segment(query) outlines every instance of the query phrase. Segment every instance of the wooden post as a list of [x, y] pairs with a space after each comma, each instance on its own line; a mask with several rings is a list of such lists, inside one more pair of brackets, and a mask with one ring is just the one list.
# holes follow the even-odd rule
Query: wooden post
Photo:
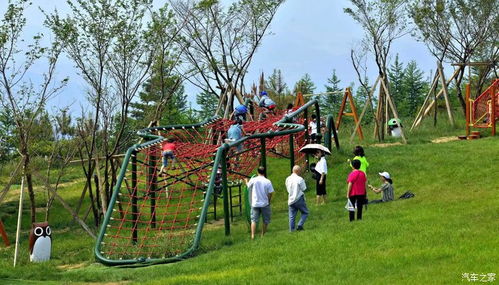
[[466, 136], [469, 136], [470, 132], [470, 127], [471, 119], [470, 121], [471, 115], [471, 108], [470, 89], [470, 83], [466, 84], [465, 94], [466, 108]]
[[14, 256], [14, 261], [13, 266], [15, 267], [17, 263], [17, 261], [19, 250], [20, 234], [21, 228], [23, 199], [24, 179], [24, 170], [21, 183], [20, 194], [18, 212], [17, 226], [16, 233], [15, 249]]
[[455, 124], [450, 104], [450, 100], [448, 94], [448, 90], [447, 85], [442, 67], [441, 62], [438, 62], [437, 68], [439, 73], [442, 85], [443, 92], [446, 106], [449, 119], [450, 122], [453, 127]]
[[420, 117], [431, 95], [436, 88], [438, 83], [438, 79], [439, 77], [438, 72], [436, 72], [431, 87], [427, 94], [423, 103], [416, 116], [412, 125], [410, 129], [411, 132], [416, 125], [417, 125], [418, 121], [420, 121]]
[[[348, 87], [345, 91], [340, 108], [336, 125], [336, 129], [339, 129], [342, 119], [343, 116], [350, 116], [354, 118], [355, 126], [354, 132], [357, 132], [361, 141], [362, 140], [364, 139], [362, 130], [360, 126], [359, 119], [351, 91], [352, 90]], [[345, 112], [346, 104], [347, 99], [349, 102], [350, 108], [350, 112]]]
[[[366, 103], [357, 122], [354, 130], [351, 135], [350, 139], [350, 143], [352, 142], [355, 135], [357, 129], [359, 128], [363, 118], [369, 106], [373, 106], [372, 100], [372, 96], [379, 82], [380, 77], [378, 76], [372, 88], [368, 94], [368, 102], [366, 102]], [[375, 119], [375, 124], [379, 123], [376, 120]]]
[[[415, 122], [414, 127], [411, 127], [411, 130], [416, 127], [421, 123], [423, 119], [429, 112], [436, 103], [436, 99], [435, 100], [431, 102], [428, 106], [423, 105], [419, 111], [424, 110], [421, 116]], [[460, 68], [457, 68], [454, 73], [447, 81], [447, 85], [451, 83], [451, 82], [458, 74], [460, 70]], [[440, 89], [440, 90], [435, 97], [436, 98], [439, 98], [440, 95], [443, 94], [443, 89]]]
[[3, 224], [1, 220], [0, 221], [0, 235], [1, 235], [5, 245], [8, 247], [10, 246], [10, 242], [9, 241]]

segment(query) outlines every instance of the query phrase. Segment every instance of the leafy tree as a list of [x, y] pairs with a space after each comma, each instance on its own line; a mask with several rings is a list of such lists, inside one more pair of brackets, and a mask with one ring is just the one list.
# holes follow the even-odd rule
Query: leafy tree
[[170, 0], [171, 5], [176, 14], [177, 22], [182, 24], [178, 39], [185, 68], [183, 73], [192, 84], [215, 95], [221, 100], [222, 94], [228, 94], [227, 98], [221, 102], [226, 108], [226, 115], [236, 96], [241, 100], [240, 95], [244, 93], [244, 78], [251, 63], [252, 59], [264, 36], [267, 35], [270, 24], [283, 0], [239, 0], [234, 2], [228, 7], [223, 7], [222, 1], [206, 0]]
[[415, 116], [418, 110], [418, 106], [419, 106], [423, 103], [426, 93], [428, 89], [428, 83], [424, 79], [424, 72], [419, 69], [417, 65], [416, 61], [410, 61], [407, 65], [404, 71], [403, 84], [403, 88], [406, 94], [402, 103], [402, 107], [400, 111], [402, 116]]
[[[417, 39], [426, 43], [429, 49], [440, 62], [446, 59], [452, 62], [465, 63], [469, 62], [477, 53], [486, 56], [481, 60], [488, 61], [497, 61], [499, 50], [497, 43], [497, 35], [499, 18], [498, 15], [499, 2], [496, 0], [417, 0], [412, 2], [409, 10], [416, 27], [414, 35]], [[461, 67], [456, 78], [457, 95], [464, 112], [466, 104], [463, 97], [461, 84], [462, 80], [465, 75], [465, 68]]]
[[213, 116], [215, 113], [217, 106], [218, 102], [218, 98], [217, 95], [212, 93], [207, 90], [204, 90], [204, 91], [198, 94], [196, 98], [196, 102], [199, 106], [201, 108], [195, 112], [198, 114], [199, 119], [207, 119]]
[[[13, 133], [15, 138], [15, 145], [22, 157], [24, 174], [26, 181], [31, 207], [31, 221], [36, 222], [35, 192], [33, 188], [32, 167], [31, 161], [33, 154], [31, 148], [38, 119], [43, 112], [47, 101], [53, 97], [65, 86], [67, 79], [63, 79], [60, 83], [55, 82], [55, 70], [61, 51], [61, 42], [57, 40], [53, 42], [51, 47], [45, 47], [41, 45], [43, 35], [37, 34], [25, 44], [26, 39], [23, 35], [23, 30], [26, 24], [26, 19], [23, 12], [31, 3], [25, 0], [9, 0], [8, 5], [0, 25], [0, 104], [4, 110], [8, 110], [9, 114], [14, 122], [16, 127]], [[28, 76], [35, 68], [35, 64], [45, 59], [45, 68], [40, 84], [35, 84]]]
[[307, 72], [297, 83], [296, 81], [294, 88], [293, 93], [296, 94], [300, 92], [303, 94], [313, 94], [316, 87], [309, 74]]
[[265, 85], [267, 87], [267, 91], [277, 96], [282, 96], [286, 94], [287, 93], [289, 93], [287, 85], [284, 81], [282, 73], [283, 72], [279, 69], [274, 69], [273, 72], [268, 78]]
[[404, 68], [403, 63], [399, 61], [399, 56], [397, 53], [394, 63], [389, 67], [388, 72], [388, 76], [390, 84], [390, 90], [394, 103], [399, 107], [406, 96], [406, 91], [403, 84], [404, 78]]
[[[389, 55], [394, 41], [408, 33], [407, 24], [406, 1], [402, 0], [387, 0], [383, 1], [369, 0], [349, 0], [354, 8], [345, 8], [344, 11], [363, 27], [365, 33], [363, 41], [359, 46], [361, 49], [360, 53], [365, 55], [368, 50], [373, 53], [379, 74], [383, 79], [384, 84], [388, 89], [390, 85], [387, 75], [387, 67]], [[385, 116], [376, 117], [377, 129], [376, 135], [380, 141], [384, 139], [385, 133]], [[365, 56], [354, 55], [356, 53], [352, 48], [351, 55], [353, 64], [357, 71], [361, 85], [368, 91], [358, 70], [359, 66], [359, 59]], [[385, 110], [385, 92], [382, 87], [380, 95], [381, 99], [378, 103], [378, 110]]]
[[[342, 95], [337, 93], [335, 94], [329, 94], [320, 96], [320, 105], [322, 110], [324, 110], [325, 114], [334, 114], [336, 115], [339, 110], [341, 103]], [[333, 72], [331, 76], [328, 80], [326, 86], [325, 84], [326, 92], [334, 92], [343, 90], [338, 86], [341, 81], [337, 76], [335, 68]]]

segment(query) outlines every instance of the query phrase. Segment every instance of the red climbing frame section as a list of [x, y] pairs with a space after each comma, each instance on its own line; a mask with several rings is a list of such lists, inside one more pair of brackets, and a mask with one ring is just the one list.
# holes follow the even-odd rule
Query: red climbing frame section
[[[495, 123], [499, 118], [499, 79], [496, 79], [483, 93], [474, 100], [470, 100], [468, 99], [471, 105], [469, 124], [474, 127], [481, 128], [491, 128], [493, 129], [492, 133], [495, 134]], [[468, 88], [467, 87], [467, 92], [469, 93]], [[468, 98], [469, 94], [467, 94]]]
[[[149, 259], [174, 257], [188, 250], [193, 243], [194, 235], [205, 196], [205, 192], [214, 167], [213, 162], [217, 148], [224, 142], [228, 128], [233, 122], [229, 120], [217, 120], [200, 128], [158, 128], [158, 134], [166, 138], [173, 139], [176, 146], [175, 159], [168, 160], [168, 165], [161, 174], [162, 160], [162, 142], [139, 149], [133, 154], [127, 168], [117, 201], [106, 229], [101, 248], [102, 255], [111, 260], [149, 258]], [[247, 139], [239, 149], [231, 148], [228, 154], [228, 181], [235, 181], [250, 176], [260, 162], [261, 139]], [[283, 117], [284, 113], [267, 114], [266, 120], [244, 122], [243, 127], [247, 135], [266, 132], [279, 129], [273, 124]], [[266, 140], [266, 152], [277, 157], [289, 157], [289, 136], [277, 136]], [[294, 135], [294, 143], [295, 161], [303, 163], [303, 155], [297, 151], [305, 144], [304, 132]], [[296, 118], [296, 123], [303, 124], [303, 118]]]

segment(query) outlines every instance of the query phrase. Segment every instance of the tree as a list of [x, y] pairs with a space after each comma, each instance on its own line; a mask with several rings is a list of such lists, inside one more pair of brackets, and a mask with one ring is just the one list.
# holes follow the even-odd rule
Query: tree
[[[53, 97], [65, 86], [67, 79], [57, 82], [54, 78], [55, 70], [61, 51], [60, 41], [54, 41], [50, 47], [41, 46], [42, 35], [38, 34], [33, 37], [25, 49], [23, 49], [24, 43], [23, 30], [26, 24], [26, 19], [23, 12], [31, 3], [25, 0], [9, 0], [8, 6], [0, 25], [0, 103], [3, 109], [8, 110], [16, 126], [16, 130], [13, 133], [16, 139], [16, 146], [23, 159], [23, 173], [25, 177], [31, 206], [31, 221], [36, 222], [35, 193], [33, 187], [32, 171], [31, 166], [33, 134], [37, 119], [39, 119], [47, 101]], [[34, 69], [34, 63], [46, 59], [46, 70], [43, 74], [41, 81], [37, 86], [27, 75]]]
[[181, 73], [186, 75], [186, 79], [196, 86], [217, 96], [220, 106], [225, 108], [224, 116], [229, 114], [235, 97], [242, 101], [242, 95], [244, 91], [244, 78], [254, 55], [263, 38], [267, 33], [270, 24], [279, 6], [285, 0], [239, 0], [225, 9], [219, 1], [211, 0], [196, 1], [192, 0], [169, 0], [176, 14], [177, 22], [183, 25], [180, 30], [179, 45], [182, 52], [183, 62], [187, 63]]
[[[499, 20], [498, 15], [499, 1], [495, 0], [416, 0], [410, 7], [411, 16], [417, 28], [414, 35], [418, 40], [425, 42], [430, 51], [438, 58], [440, 63], [444, 58], [455, 63], [468, 63], [477, 52], [485, 49], [491, 51], [488, 58], [481, 58], [484, 60], [493, 62], [497, 60], [498, 53], [497, 38], [497, 28]], [[455, 79], [457, 91], [457, 95], [464, 111], [466, 106], [462, 93], [461, 83], [465, 73], [464, 66], [460, 66], [459, 72]]]
[[196, 102], [199, 106], [201, 108], [195, 112], [197, 113], [199, 118], [204, 120], [214, 116], [217, 106], [218, 101], [218, 97], [214, 94], [206, 90], [204, 90], [204, 91], [198, 94], [196, 98]]
[[428, 83], [424, 79], [424, 72], [419, 69], [417, 65], [416, 61], [410, 61], [407, 65], [404, 71], [403, 84], [403, 88], [405, 92], [403, 100], [401, 103], [401, 108], [400, 112], [402, 116], [415, 116], [418, 110], [418, 107], [424, 102], [425, 95], [428, 90]]
[[393, 63], [388, 70], [388, 76], [390, 84], [390, 89], [393, 100], [397, 107], [401, 106], [402, 102], [406, 96], [406, 90], [403, 83], [404, 79], [404, 68], [403, 63], [399, 61], [399, 55], [397, 54]]
[[[64, 43], [64, 52], [72, 59], [88, 86], [87, 98], [92, 108], [93, 118], [89, 121], [87, 111], [83, 112], [81, 122], [86, 124], [78, 126], [78, 133], [81, 137], [80, 155], [82, 160], [87, 162], [82, 165], [87, 181], [87, 186], [94, 216], [95, 225], [99, 225], [100, 219], [105, 212], [117, 174], [117, 166], [112, 157], [130, 143], [127, 128], [129, 117], [130, 105], [148, 76], [153, 57], [153, 42], [158, 41], [147, 22], [146, 12], [152, 9], [150, 0], [66, 0], [71, 10], [64, 19], [55, 11], [46, 15], [46, 24], [52, 31], [58, 41]], [[102, 202], [98, 194], [94, 200], [92, 188], [92, 175], [95, 169], [94, 160], [104, 154], [103, 171], [103, 180], [96, 185], [96, 191], [100, 188], [104, 193]], [[102, 209], [96, 208], [95, 203], [100, 204]]]
[[[387, 75], [387, 67], [388, 59], [393, 42], [407, 33], [407, 14], [405, 9], [406, 1], [400, 0], [388, 0], [384, 1], [364, 0], [349, 0], [354, 8], [345, 8], [344, 12], [348, 14], [363, 27], [365, 33], [363, 43], [359, 46], [364, 50], [360, 53], [365, 53], [367, 49], [373, 53], [376, 64], [378, 68], [378, 72], [384, 84], [388, 89], [390, 85]], [[385, 90], [381, 87], [380, 98], [378, 103], [377, 128], [378, 132], [377, 135], [380, 140], [384, 140], [384, 128], [380, 127], [385, 125], [386, 118], [383, 116], [381, 110], [385, 110], [386, 98]], [[354, 50], [352, 50], [352, 62], [355, 59]], [[359, 74], [359, 82], [362, 79]], [[358, 63], [353, 62], [355, 67]], [[396, 109], [391, 111], [396, 113]], [[361, 82], [362, 86], [366, 85]]]
[[266, 81], [265, 86], [267, 87], [267, 91], [274, 95], [279, 97], [283, 96], [287, 93], [289, 93], [287, 85], [284, 81], [282, 73], [283, 72], [279, 69], [274, 69], [272, 74], [270, 75]]
[[309, 74], [307, 72], [297, 83], [296, 81], [294, 88], [293, 93], [296, 94], [300, 92], [303, 94], [313, 94], [316, 88], [316, 87]]
[[[320, 105], [325, 114], [336, 114], [339, 110], [342, 98], [341, 94], [336, 93], [334, 94], [327, 94], [320, 97]], [[337, 92], [343, 90], [338, 86], [341, 81], [337, 76], [335, 68], [330, 78], [326, 81], [329, 83], [325, 85], [326, 92]]]

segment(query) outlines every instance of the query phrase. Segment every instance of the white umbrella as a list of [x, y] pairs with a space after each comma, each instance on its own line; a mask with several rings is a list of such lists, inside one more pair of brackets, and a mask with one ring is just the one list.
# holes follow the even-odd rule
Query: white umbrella
[[330, 150], [326, 147], [320, 144], [307, 144], [299, 150], [300, 152], [309, 153], [314, 153], [318, 150], [320, 150], [330, 155], [331, 154]]

